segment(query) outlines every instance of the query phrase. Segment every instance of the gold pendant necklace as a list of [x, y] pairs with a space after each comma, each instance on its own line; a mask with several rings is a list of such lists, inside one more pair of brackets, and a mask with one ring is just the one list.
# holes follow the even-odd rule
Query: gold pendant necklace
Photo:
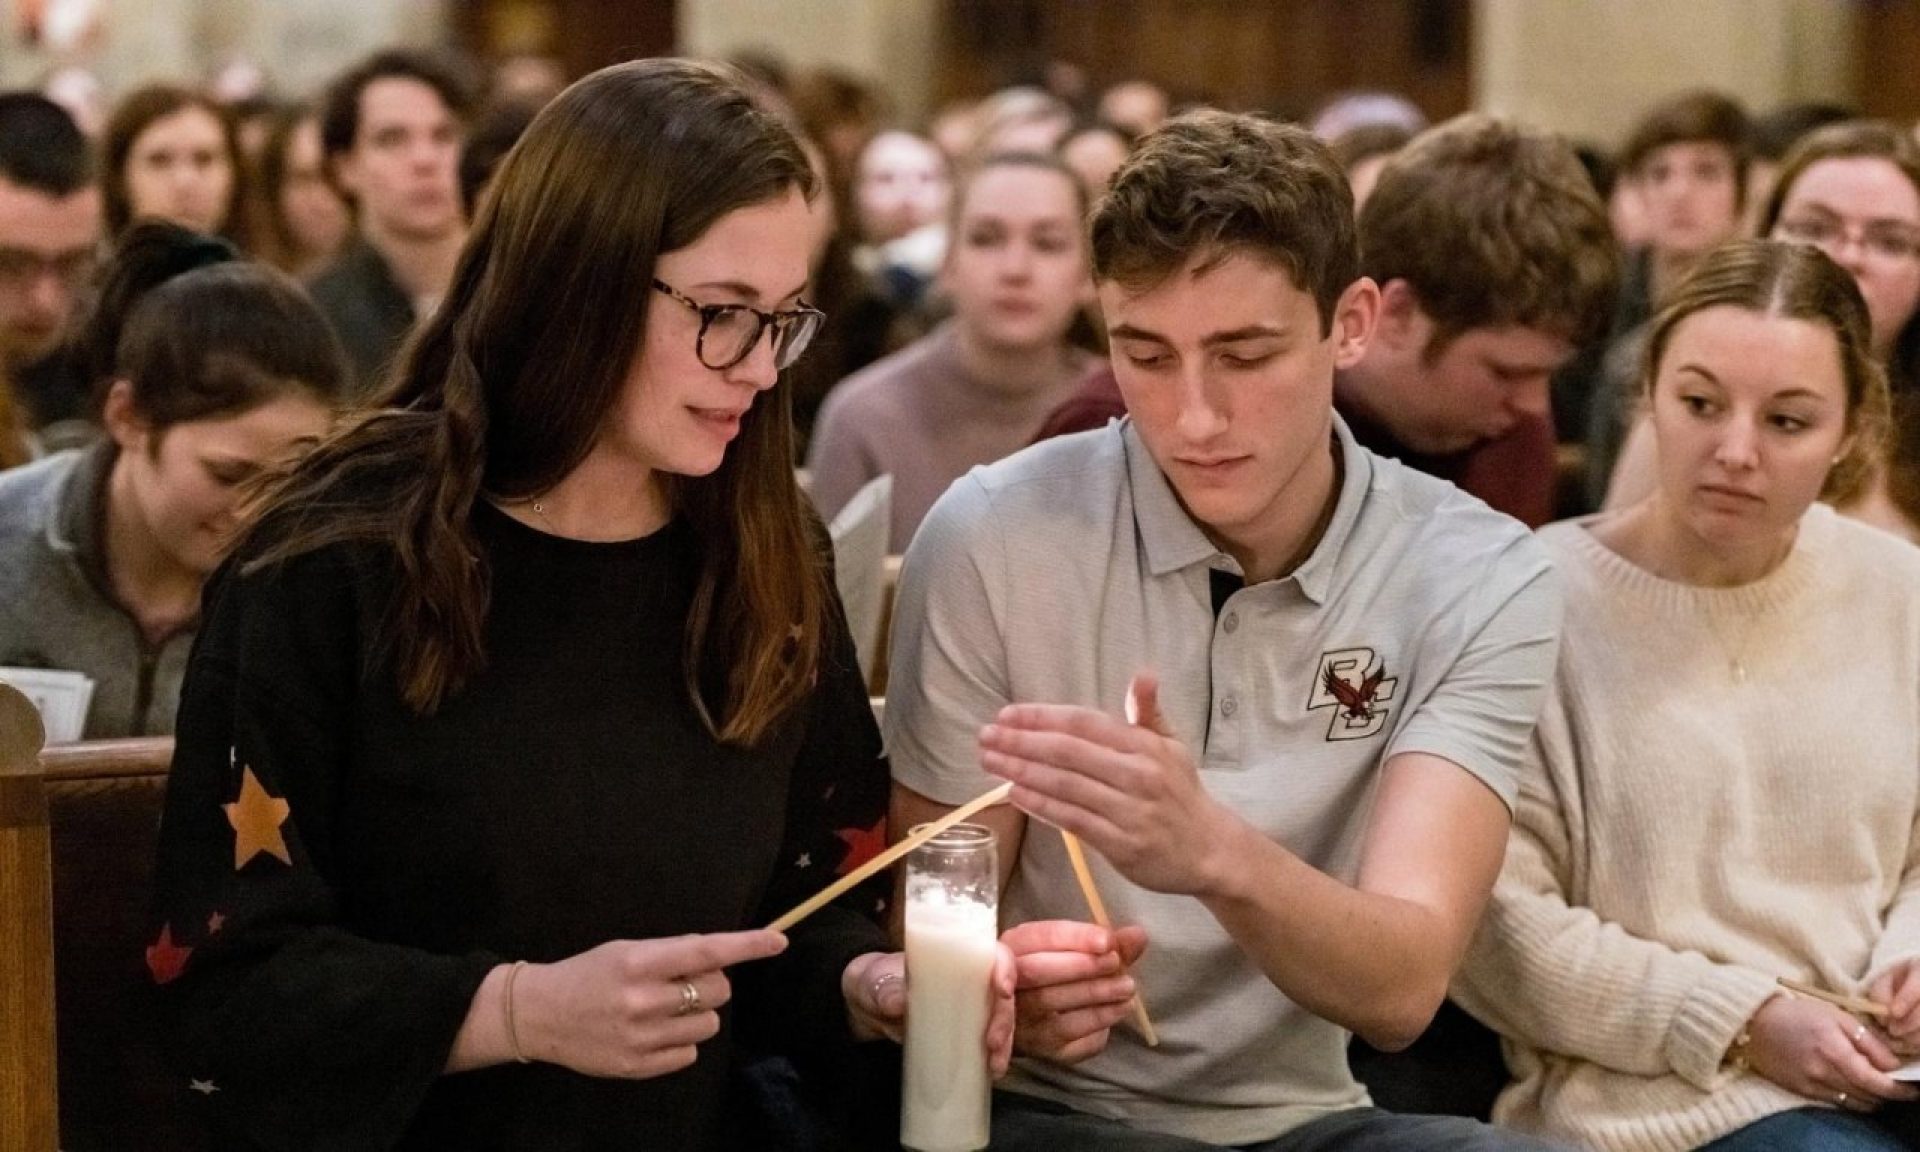
[[1765, 609], [1741, 618], [1744, 626], [1739, 629], [1738, 643], [1730, 645], [1720, 623], [1719, 614], [1711, 610], [1706, 612], [1706, 621], [1718, 647], [1727, 661], [1728, 673], [1736, 685], [1744, 685], [1748, 682], [1749, 672], [1746, 657], [1760, 617]]
[[528, 506], [545, 526], [550, 534], [557, 535], [561, 534], [548, 515], [547, 507], [544, 501], [536, 498], [527, 501]]

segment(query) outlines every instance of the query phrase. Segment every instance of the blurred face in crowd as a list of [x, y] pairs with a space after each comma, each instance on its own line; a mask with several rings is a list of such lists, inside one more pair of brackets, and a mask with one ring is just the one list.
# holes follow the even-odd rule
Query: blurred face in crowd
[[1819, 495], [1835, 457], [1844, 453], [1848, 437], [1848, 402], [1839, 344], [1831, 330], [1821, 324], [1722, 305], [1701, 310], [1676, 324], [1654, 376], [1651, 418], [1658, 448], [1660, 501], [1689, 538], [1722, 555], [1770, 550], [1789, 538], [1803, 512]]
[[182, 571], [209, 576], [225, 555], [240, 524], [239, 486], [262, 470], [277, 465], [319, 437], [328, 427], [329, 409], [305, 393], [288, 392], [239, 413], [213, 416], [156, 429], [140, 417], [133, 406], [131, 385], [123, 379], [110, 389], [103, 417], [119, 451], [109, 483], [112, 517], [148, 537], [162, 554]]
[[1893, 162], [1875, 157], [1836, 157], [1817, 161], [1801, 171], [1783, 201], [1771, 238], [1813, 244], [1853, 275], [1868, 305], [1875, 355], [1885, 361], [1920, 302], [1920, 191]]
[[980, 130], [978, 107], [969, 103], [959, 103], [945, 107], [933, 117], [929, 130], [931, 138], [946, 157], [956, 160], [971, 155]]
[[1090, 287], [1079, 191], [1070, 176], [1055, 170], [1020, 164], [996, 164], [981, 170], [965, 184], [941, 279], [965, 333], [987, 347], [1005, 351], [1038, 351], [1060, 345]]
[[1615, 183], [1607, 201], [1609, 223], [1615, 238], [1622, 250], [1631, 250], [1646, 246], [1650, 241], [1647, 205], [1639, 183], [1629, 174], [1623, 174]]
[[[740, 362], [721, 370], [708, 366], [728, 359], [726, 329], [718, 322], [708, 325], [705, 362], [700, 356], [702, 317], [692, 308], [656, 289], [649, 300], [641, 348], [597, 450], [608, 450], [654, 473], [704, 477], [718, 468], [751, 407], [777, 380], [775, 341], [770, 325]], [[809, 276], [812, 235], [811, 210], [800, 189], [792, 188], [779, 199], [735, 210], [720, 218], [690, 246], [659, 256], [654, 278], [701, 306], [746, 305], [768, 313], [798, 308]]]
[[236, 170], [223, 124], [213, 113], [203, 108], [190, 106], [153, 121], [134, 140], [127, 156], [125, 178], [132, 218], [152, 217], [171, 221], [200, 232], [216, 233], [226, 226], [233, 201]]
[[389, 76], [371, 81], [361, 93], [357, 130], [351, 149], [336, 158], [338, 180], [358, 204], [362, 226], [371, 232], [420, 241], [442, 239], [464, 224], [457, 175], [461, 125], [433, 86], [411, 77]]
[[1104, 92], [1099, 105], [1100, 119], [1135, 133], [1136, 138], [1157, 129], [1167, 118], [1169, 111], [1168, 95], [1157, 86], [1144, 81], [1129, 81], [1115, 85]]
[[1061, 159], [1078, 175], [1090, 201], [1104, 194], [1113, 175], [1124, 162], [1129, 152], [1129, 142], [1116, 131], [1103, 127], [1092, 127], [1074, 133], [1061, 145]]
[[321, 257], [338, 249], [351, 227], [351, 219], [345, 204], [324, 176], [322, 147], [317, 119], [305, 119], [297, 126], [288, 139], [283, 181], [279, 193], [279, 211], [300, 254], [308, 259]]
[[1722, 144], [1703, 141], [1681, 141], [1652, 150], [1633, 175], [1644, 209], [1648, 242], [1657, 252], [1688, 257], [1706, 252], [1731, 236], [1738, 222], [1737, 205], [1739, 191], [1733, 154]]
[[53, 197], [39, 190], [14, 184], [0, 175], [0, 362], [14, 367], [33, 362], [50, 352], [58, 342], [94, 267], [102, 224], [101, 196], [95, 187], [86, 186], [65, 197]]
[[992, 127], [978, 144], [978, 152], [983, 155], [1004, 152], [1028, 152], [1046, 154], [1055, 152], [1071, 128], [1071, 118], [1065, 113], [1041, 113], [1030, 116], [1018, 117]]
[[1110, 280], [1098, 283], [1099, 302], [1108, 322], [1112, 363], [1120, 390], [1139, 434], [1188, 512], [1221, 544], [1257, 550], [1275, 522], [1286, 523], [1328, 455], [1334, 370], [1351, 366], [1363, 352], [1375, 316], [1372, 281], [1358, 281], [1341, 296], [1325, 333], [1315, 296], [1297, 286], [1286, 269], [1256, 255], [1201, 253], [1159, 284], [1136, 292]]
[[910, 133], [891, 131], [878, 134], [861, 153], [855, 196], [863, 239], [872, 244], [886, 243], [941, 218], [946, 211], [951, 190], [945, 158], [931, 142]]
[[1515, 325], [1474, 327], [1438, 344], [1439, 331], [1405, 280], [1393, 280], [1382, 289], [1381, 319], [1366, 358], [1367, 373], [1384, 383], [1376, 414], [1408, 447], [1423, 453], [1452, 454], [1506, 434], [1525, 418], [1550, 416], [1549, 379], [1575, 352], [1571, 341], [1552, 332]]

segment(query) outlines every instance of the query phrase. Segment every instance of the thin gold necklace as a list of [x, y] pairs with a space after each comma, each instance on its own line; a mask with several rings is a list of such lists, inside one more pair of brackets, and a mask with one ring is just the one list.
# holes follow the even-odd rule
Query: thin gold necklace
[[490, 499], [498, 506], [504, 508], [525, 506], [530, 509], [545, 527], [549, 534], [562, 535], [549, 516], [546, 502], [539, 497], [509, 499], [490, 495]]
[[1753, 638], [1758, 629], [1760, 619], [1766, 612], [1765, 607], [1755, 612], [1742, 615], [1744, 626], [1739, 629], [1738, 643], [1730, 645], [1718, 619], [1721, 614], [1709, 608], [1705, 613], [1707, 625], [1728, 665], [1728, 672], [1735, 684], [1744, 685], [1748, 682], [1749, 672], [1746, 657]]
[[[1761, 620], [1771, 608], [1771, 601], [1762, 600], [1758, 610], [1740, 615], [1745, 624], [1739, 631], [1737, 642], [1730, 644], [1719, 619], [1720, 613], [1711, 607], [1704, 609], [1706, 625], [1722, 655], [1726, 658], [1729, 675], [1736, 685], [1745, 685], [1749, 678], [1747, 653]], [[1694, 585], [1681, 574], [1655, 562], [1651, 556], [1642, 565], [1656, 577], [1678, 583]], [[1752, 584], [1762, 583], [1774, 574], [1791, 557], [1793, 545], [1790, 541], [1779, 559], [1769, 566]], [[1632, 512], [1645, 521], [1654, 514], [1651, 500], [1635, 506]]]
[[532, 510], [550, 530], [557, 531], [548, 515], [545, 501], [538, 499], [532, 499], [527, 502]]

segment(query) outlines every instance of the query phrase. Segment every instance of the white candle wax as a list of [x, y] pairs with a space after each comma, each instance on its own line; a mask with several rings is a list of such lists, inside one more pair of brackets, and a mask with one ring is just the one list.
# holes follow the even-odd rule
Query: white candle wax
[[990, 982], [997, 936], [995, 909], [985, 904], [952, 895], [936, 884], [910, 893], [905, 914], [908, 991], [901, 1143], [918, 1152], [973, 1152], [988, 1146], [991, 1087], [984, 1041], [991, 1001]]

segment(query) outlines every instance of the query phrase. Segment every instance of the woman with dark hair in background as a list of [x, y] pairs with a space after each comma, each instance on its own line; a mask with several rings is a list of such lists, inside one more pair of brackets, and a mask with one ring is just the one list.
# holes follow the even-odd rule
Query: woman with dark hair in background
[[138, 219], [163, 219], [198, 232], [221, 235], [245, 249], [249, 240], [245, 218], [244, 167], [231, 114], [209, 98], [180, 86], [150, 85], [131, 92], [118, 103], [110, 115], [102, 139], [102, 187], [107, 236], [116, 237]]
[[[701, 1149], [768, 1146], [728, 1095], [750, 1053], [784, 1055], [808, 1086], [843, 1080], [865, 1041], [899, 1034], [905, 965], [880, 926], [886, 879], [856, 889], [783, 935], [759, 928], [885, 844], [888, 774], [849, 633], [833, 594], [823, 536], [794, 483], [787, 394], [778, 374], [804, 351], [822, 317], [805, 303], [816, 182], [796, 141], [728, 69], [657, 58], [613, 67], [578, 81], [537, 116], [483, 198], [445, 300], [413, 339], [375, 402], [266, 491], [257, 527], [208, 595], [208, 617], [185, 692], [161, 842], [151, 969], [178, 1020], [181, 1089], [201, 1089], [222, 1132], [247, 1146]], [[1002, 958], [994, 1051], [1003, 1068], [1011, 1040], [1012, 969]]]
[[241, 260], [228, 244], [168, 224], [148, 223], [129, 231], [102, 277], [100, 299], [82, 334], [82, 356], [105, 395], [102, 417], [108, 435], [92, 449], [66, 451], [0, 476], [0, 664], [80, 671], [96, 681], [85, 737], [101, 738], [170, 733], [205, 582], [232, 544], [240, 522], [243, 484], [325, 430], [347, 376], [343, 355], [303, 290], [273, 270]]
[[299, 280], [310, 277], [335, 257], [352, 229], [352, 220], [344, 200], [327, 179], [324, 170], [318, 115], [313, 108], [295, 107], [279, 110], [272, 119], [258, 167], [257, 212], [259, 256]]

